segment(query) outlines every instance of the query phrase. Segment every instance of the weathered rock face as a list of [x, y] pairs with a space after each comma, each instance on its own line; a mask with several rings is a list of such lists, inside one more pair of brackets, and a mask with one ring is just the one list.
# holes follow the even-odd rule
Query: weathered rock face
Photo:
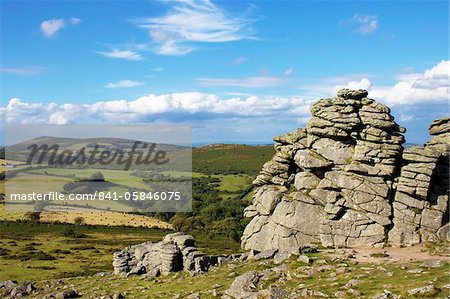
[[449, 175], [450, 117], [435, 120], [429, 128], [430, 135], [436, 135], [423, 147], [412, 147], [405, 150], [403, 156], [403, 163], [393, 204], [394, 227], [389, 233], [389, 241], [395, 245], [411, 245], [426, 241], [446, 240], [445, 231], [449, 221]]
[[[440, 227], [448, 221], [448, 216], [445, 212], [448, 205], [448, 147], [450, 132], [448, 118], [436, 120], [430, 127], [430, 133], [436, 135], [424, 148], [410, 148], [403, 155], [404, 129], [395, 123], [389, 108], [367, 97], [368, 91], [341, 89], [334, 98], [318, 100], [311, 108], [312, 117], [306, 127], [274, 138], [276, 155], [266, 163], [253, 183], [257, 187], [251, 205], [245, 209], [245, 216], [253, 218], [245, 229], [242, 239], [242, 247], [247, 250], [267, 251], [276, 249], [283, 252], [295, 252], [303, 245], [310, 243], [320, 243], [325, 246], [343, 247], [362, 246], [383, 246], [388, 240], [393, 243], [408, 244], [420, 241], [423, 234], [435, 234]], [[415, 211], [416, 205], [421, 210], [421, 217], [409, 218], [411, 209]], [[407, 235], [412, 226], [417, 234]]]
[[135, 274], [137, 275], [156, 276], [169, 274], [171, 272], [179, 271], [183, 270], [198, 273], [207, 271], [212, 266], [223, 264], [228, 260], [228, 257], [215, 255], [207, 255], [199, 251], [195, 246], [195, 239], [191, 236], [179, 232], [166, 235], [163, 241], [156, 243], [148, 242], [126, 247], [123, 251], [115, 252], [113, 260], [114, 273], [126, 276]]

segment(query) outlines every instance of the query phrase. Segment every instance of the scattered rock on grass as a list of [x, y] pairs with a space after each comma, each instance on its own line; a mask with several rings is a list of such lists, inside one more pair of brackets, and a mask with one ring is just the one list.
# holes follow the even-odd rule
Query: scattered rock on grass
[[297, 259], [297, 261], [302, 262], [308, 264], [312, 263], [311, 262], [311, 260], [308, 256], [304, 255], [300, 255]]
[[13, 298], [25, 296], [29, 295], [36, 291], [36, 289], [34, 285], [30, 282], [25, 282], [25, 283], [19, 286], [15, 287], [11, 290], [10, 294]]
[[412, 289], [411, 289], [407, 291], [410, 296], [421, 297], [421, 298], [425, 297], [429, 297], [434, 296], [441, 292], [442, 291], [433, 284], [429, 284], [429, 285]]
[[430, 268], [439, 268], [443, 266], [444, 265], [444, 261], [439, 259], [435, 260], [433, 260], [425, 261], [422, 265], [423, 267]]
[[372, 298], [375, 299], [396, 299], [400, 297], [398, 296], [393, 294], [389, 291], [388, 290], [384, 290], [383, 293], [377, 294]]

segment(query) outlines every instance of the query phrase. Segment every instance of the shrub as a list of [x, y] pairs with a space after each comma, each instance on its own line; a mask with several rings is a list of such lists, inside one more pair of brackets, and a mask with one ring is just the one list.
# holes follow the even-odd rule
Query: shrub
[[77, 232], [72, 228], [68, 227], [70, 228], [66, 228], [63, 232], [63, 236], [65, 237], [72, 238], [82, 238], [87, 237], [84, 234]]
[[89, 181], [100, 182], [104, 182], [105, 180], [105, 179], [102, 173], [100, 172], [96, 172], [94, 173], [89, 177]]
[[18, 259], [22, 261], [33, 260], [55, 260], [55, 257], [42, 251], [25, 251], [27, 252], [20, 253], [11, 257], [11, 258]]
[[53, 249], [55, 250], [50, 251], [50, 253], [61, 254], [71, 254], [71, 251], [69, 250]]
[[5, 248], [0, 248], [0, 256], [7, 256], [10, 252], [10, 250]]
[[29, 221], [39, 221], [41, 216], [40, 213], [41, 212], [27, 212], [25, 215], [25, 219]]
[[73, 250], [94, 250], [97, 248], [91, 245], [80, 245], [78, 246], [74, 246], [70, 248]]
[[74, 219], [74, 224], [79, 225], [83, 225], [85, 223], [85, 219], [83, 217], [79, 216]]

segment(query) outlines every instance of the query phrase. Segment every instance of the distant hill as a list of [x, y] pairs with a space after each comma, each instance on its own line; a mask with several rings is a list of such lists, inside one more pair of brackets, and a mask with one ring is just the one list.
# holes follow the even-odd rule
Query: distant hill
[[273, 146], [252, 146], [236, 144], [212, 144], [214, 145], [205, 146], [193, 149], [192, 158], [192, 167], [194, 172], [211, 173], [223, 174], [244, 173], [253, 175], [258, 173], [264, 163], [268, 161], [274, 155], [275, 151]]
[[[95, 145], [98, 145], [104, 149], [129, 151], [138, 140], [118, 138], [109, 138], [105, 137], [93, 138], [64, 138], [48, 136], [42, 136], [5, 147], [7, 159], [18, 161], [27, 161], [30, 151], [28, 147], [33, 144], [40, 146], [46, 144], [50, 146], [58, 143], [60, 151], [67, 150], [75, 151], [85, 147], [89, 150], [94, 148]], [[187, 149], [187, 147], [169, 144], [158, 143], [155, 150], [162, 150], [166, 152], [174, 152]]]
[[[68, 149], [76, 149], [79, 147], [90, 144], [98, 144], [108, 146], [114, 148], [125, 148], [123, 149], [131, 148], [135, 142], [145, 142], [143, 141], [130, 139], [118, 138], [101, 137], [97, 138], [64, 138], [48, 136], [43, 136], [24, 141], [20, 143], [6, 147], [6, 151], [24, 150], [32, 144], [42, 145], [43, 144], [58, 144], [61, 150]], [[157, 148], [162, 150], [169, 151], [177, 150], [185, 148], [185, 147], [169, 144], [158, 143]]]

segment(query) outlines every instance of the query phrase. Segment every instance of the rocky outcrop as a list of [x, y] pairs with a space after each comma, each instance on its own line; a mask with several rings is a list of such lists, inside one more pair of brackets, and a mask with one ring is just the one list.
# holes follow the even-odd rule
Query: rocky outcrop
[[429, 133], [435, 136], [423, 147], [412, 147], [405, 150], [403, 156], [403, 163], [396, 190], [393, 206], [394, 225], [389, 234], [389, 241], [395, 245], [411, 245], [426, 241], [436, 241], [440, 239], [446, 240], [445, 231], [449, 221], [448, 209], [449, 201], [449, 175], [450, 117], [435, 120], [429, 127]]
[[212, 266], [224, 264], [230, 259], [236, 257], [228, 257], [221, 255], [208, 255], [201, 252], [195, 247], [195, 240], [192, 236], [177, 232], [178, 233], [169, 234], [161, 241], [156, 243], [148, 242], [126, 247], [124, 250], [114, 253], [113, 263], [114, 273], [126, 276], [133, 275], [142, 275], [155, 277], [161, 275], [166, 275], [170, 273], [183, 270], [195, 273], [205, 272]]
[[[253, 218], [245, 229], [242, 239], [242, 247], [247, 250], [266, 251], [274, 250], [296, 253], [300, 247], [310, 243], [318, 243], [331, 247], [382, 246], [389, 241], [395, 244], [409, 244], [420, 241], [423, 234], [433, 235], [449, 219], [445, 212], [448, 204], [448, 158], [449, 118], [437, 119], [430, 127], [430, 133], [436, 135], [424, 148], [411, 148], [403, 152], [404, 135], [405, 129], [396, 124], [389, 108], [367, 97], [367, 91], [342, 89], [332, 98], [319, 100], [311, 108], [312, 117], [306, 127], [274, 138], [276, 153], [272, 159], [265, 164], [254, 182], [256, 189], [250, 206], [245, 209], [245, 216]], [[410, 215], [416, 208], [420, 210], [421, 217]], [[416, 233], [406, 234], [414, 229]]]

